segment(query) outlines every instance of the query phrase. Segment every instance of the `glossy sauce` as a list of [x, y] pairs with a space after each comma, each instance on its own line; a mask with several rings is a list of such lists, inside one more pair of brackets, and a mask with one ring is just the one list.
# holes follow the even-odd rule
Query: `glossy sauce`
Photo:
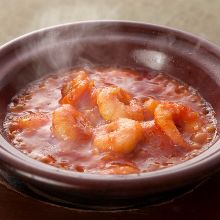
[[[83, 94], [74, 107], [86, 117], [91, 125], [91, 134], [86, 141], [75, 142], [70, 140], [62, 140], [54, 135], [52, 124], [52, 113], [63, 104], [59, 103], [62, 98], [61, 91], [64, 85], [77, 76], [78, 70], [50, 75], [32, 83], [14, 97], [9, 105], [7, 114], [4, 124], [5, 131], [8, 137], [14, 146], [22, 152], [35, 159], [54, 166], [79, 172], [111, 174], [127, 174], [132, 173], [147, 172], [175, 165], [194, 157], [208, 148], [217, 135], [216, 128], [216, 122], [213, 109], [194, 89], [179, 81], [164, 74], [137, 71], [128, 69], [104, 68], [97, 69], [86, 69], [89, 79], [94, 81], [95, 88], [101, 88], [114, 85], [123, 89], [128, 92], [131, 96], [141, 102], [147, 98], [151, 97], [160, 101], [167, 101], [181, 104], [186, 106], [199, 113], [202, 123], [202, 134], [206, 137], [205, 141], [199, 141], [202, 139], [201, 134], [191, 135], [182, 132], [182, 137], [190, 144], [190, 151], [187, 151], [172, 142], [169, 137], [159, 130], [154, 130], [136, 145], [133, 151], [123, 154], [106, 151], [97, 151], [93, 144], [94, 136], [96, 129], [110, 122], [103, 119], [100, 114], [98, 106], [94, 104], [88, 94]], [[24, 129], [18, 128], [16, 124], [18, 119], [34, 113], [40, 113], [44, 118], [42, 124], [31, 129]], [[141, 123], [152, 121], [153, 118], [146, 117]]]

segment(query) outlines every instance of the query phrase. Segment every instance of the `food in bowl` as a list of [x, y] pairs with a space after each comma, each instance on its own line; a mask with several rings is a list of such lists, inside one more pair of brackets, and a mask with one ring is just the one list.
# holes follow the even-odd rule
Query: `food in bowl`
[[109, 174], [130, 174], [154, 171], [181, 163], [194, 157], [204, 151], [211, 145], [217, 134], [215, 114], [210, 104], [205, 101], [196, 90], [182, 82], [168, 75], [151, 71], [108, 67], [98, 67], [96, 68], [83, 68], [50, 75], [42, 78], [30, 84], [14, 97], [8, 107], [8, 111], [4, 123], [4, 129], [11, 143], [18, 149], [32, 158], [56, 167], [79, 172]]

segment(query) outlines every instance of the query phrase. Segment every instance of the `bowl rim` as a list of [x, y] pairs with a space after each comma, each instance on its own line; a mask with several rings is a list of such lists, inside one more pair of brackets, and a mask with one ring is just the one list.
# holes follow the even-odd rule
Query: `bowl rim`
[[[48, 165], [35, 160], [24, 154], [15, 148], [1, 135], [0, 136], [0, 163], [2, 162], [17, 169], [17, 172], [25, 176], [31, 176], [35, 175], [43, 181], [50, 179], [53, 182], [58, 182], [63, 185], [70, 186], [76, 179], [87, 180], [88, 182], [99, 181], [105, 182], [114, 181], [140, 181], [148, 179], [153, 182], [164, 178], [173, 180], [184, 175], [190, 177], [197, 173], [206, 172], [206, 171], [210, 172], [215, 169], [220, 163], [220, 140], [217, 141], [201, 154], [191, 159], [179, 164], [163, 169], [145, 173], [124, 175], [120, 175], [81, 173], [68, 170], [65, 170]], [[135, 26], [141, 26], [146, 29], [154, 29], [158, 31], [173, 33], [174, 35], [181, 36], [181, 38], [189, 40], [194, 42], [199, 40], [201, 47], [218, 57], [220, 60], [220, 49], [218, 45], [201, 38], [193, 34], [170, 27], [141, 22], [121, 20], [93, 20], [91, 21], [84, 21], [61, 24], [48, 27], [33, 31], [16, 38], [0, 46], [0, 54], [5, 51], [10, 50], [11, 47], [37, 34], [45, 32], [83, 24], [90, 25], [100, 25], [105, 24]], [[13, 147], [15, 150], [6, 150]]]

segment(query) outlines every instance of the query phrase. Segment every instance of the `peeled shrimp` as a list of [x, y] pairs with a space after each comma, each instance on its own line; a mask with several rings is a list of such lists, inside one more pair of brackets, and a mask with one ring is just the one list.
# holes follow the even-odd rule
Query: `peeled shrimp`
[[131, 97], [127, 92], [122, 89], [118, 87], [104, 87], [106, 88], [99, 89], [97, 93], [97, 105], [98, 105], [101, 116], [106, 120], [113, 121], [120, 118], [127, 118], [136, 120], [140, 121], [144, 119], [144, 113], [143, 108], [139, 102]]
[[122, 118], [117, 120], [106, 125], [101, 126], [96, 130], [94, 139], [93, 144], [99, 151], [108, 151], [118, 153], [128, 153], [134, 150], [134, 149], [138, 143], [141, 139], [143, 134], [142, 129], [142, 128], [139, 122], [130, 119]]
[[153, 119], [154, 115], [154, 112], [156, 108], [160, 102], [157, 100], [154, 99], [150, 97], [143, 103], [143, 106], [145, 114], [145, 118], [148, 119]]
[[20, 117], [14, 122], [12, 124], [10, 129], [11, 131], [19, 129], [27, 129], [32, 130], [37, 129], [42, 126], [46, 124], [49, 120], [48, 116], [46, 114], [42, 113], [31, 113]]
[[78, 112], [75, 108], [70, 105], [63, 105], [55, 110], [52, 115], [52, 130], [54, 135], [58, 138], [64, 140], [80, 141], [84, 141], [88, 140], [91, 136], [91, 128], [90, 124], [82, 113]]
[[201, 128], [201, 121], [199, 117], [199, 114], [193, 111], [189, 108], [183, 105], [179, 104], [166, 102], [166, 103], [157, 104], [159, 105], [155, 108], [154, 117], [155, 115], [155, 122], [161, 129], [173, 142], [173, 143], [178, 145], [186, 149], [190, 148], [189, 147], [187, 143], [184, 140], [180, 133], [180, 132], [176, 126], [176, 124], [180, 126], [185, 132], [193, 133], [197, 131]]
[[90, 91], [93, 86], [93, 81], [90, 81], [86, 72], [85, 71], [81, 71], [77, 74], [79, 75], [74, 79], [66, 84], [62, 89], [61, 91], [62, 97], [60, 101], [60, 104], [68, 104], [75, 105], [76, 103], [83, 94]]

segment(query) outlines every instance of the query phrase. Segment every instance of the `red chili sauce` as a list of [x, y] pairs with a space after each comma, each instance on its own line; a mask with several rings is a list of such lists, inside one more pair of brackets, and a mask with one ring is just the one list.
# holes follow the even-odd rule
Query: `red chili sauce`
[[9, 105], [4, 124], [5, 132], [13, 145], [22, 152], [32, 158], [53, 166], [78, 172], [110, 174], [127, 174], [153, 171], [181, 163], [194, 157], [208, 148], [217, 135], [216, 126], [216, 121], [212, 107], [191, 87], [165, 74], [144, 72], [128, 69], [106, 68], [98, 68], [94, 69], [77, 69], [67, 72], [50, 75], [40, 79], [29, 85], [13, 98]]

